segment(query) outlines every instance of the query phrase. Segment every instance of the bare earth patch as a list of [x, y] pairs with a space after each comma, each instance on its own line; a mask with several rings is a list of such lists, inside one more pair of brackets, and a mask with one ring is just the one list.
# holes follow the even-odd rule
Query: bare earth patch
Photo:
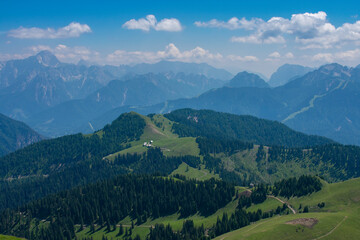
[[286, 222], [286, 224], [294, 225], [298, 225], [298, 224], [309, 228], [313, 228], [313, 226], [315, 226], [318, 222], [318, 220], [314, 218], [298, 218], [300, 219], [296, 219], [291, 221]]
[[360, 200], [360, 196], [356, 197], [351, 198], [351, 200], [353, 200], [355, 202], [359, 202]]
[[165, 135], [165, 134], [156, 129], [154, 126], [150, 125], [148, 125], [153, 133], [160, 135], [166, 136]]
[[250, 190], [246, 190], [244, 191], [238, 194], [240, 195], [237, 196], [242, 197], [240, 196], [250, 197], [252, 193], [252, 191]]

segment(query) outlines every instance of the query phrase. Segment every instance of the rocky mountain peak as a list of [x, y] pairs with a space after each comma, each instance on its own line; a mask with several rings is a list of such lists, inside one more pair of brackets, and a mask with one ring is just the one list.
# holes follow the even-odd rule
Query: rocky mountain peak
[[60, 62], [56, 57], [54, 54], [47, 50], [45, 50], [40, 52], [35, 56], [38, 62], [43, 65], [49, 67], [56, 67]]
[[239, 73], [232, 79], [230, 81], [227, 85], [227, 86], [232, 87], [255, 87], [264, 88], [269, 87], [268, 85], [262, 78], [255, 74], [244, 71]]
[[320, 72], [325, 74], [330, 75], [334, 77], [340, 77], [343, 75], [350, 76], [350, 70], [348, 67], [340, 65], [341, 64], [335, 63], [331, 63], [333, 64], [328, 64], [321, 67], [319, 68]]

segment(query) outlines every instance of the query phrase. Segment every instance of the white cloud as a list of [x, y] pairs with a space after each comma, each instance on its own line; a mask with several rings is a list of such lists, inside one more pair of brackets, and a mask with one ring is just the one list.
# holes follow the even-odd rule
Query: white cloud
[[86, 24], [82, 24], [75, 22], [73, 22], [68, 25], [64, 27], [60, 28], [56, 30], [52, 28], [50, 28], [44, 29], [35, 27], [29, 28], [20, 27], [16, 29], [11, 30], [8, 32], [8, 36], [15, 38], [26, 39], [46, 39], [69, 38], [78, 37], [82, 34], [85, 33], [89, 33], [91, 32], [91, 28]]
[[34, 53], [38, 53], [38, 52], [46, 50], [51, 51], [51, 47], [46, 45], [38, 45], [36, 46], [32, 46], [28, 48]]
[[276, 51], [268, 55], [268, 57], [264, 60], [267, 61], [271, 61], [288, 60], [294, 58], [294, 57], [293, 53], [289, 52], [284, 55], [282, 55], [278, 52]]
[[274, 52], [270, 54], [269, 53], [269, 57], [274, 58], [280, 58], [281, 56], [279, 52]]
[[360, 49], [353, 49], [355, 50], [342, 51], [334, 53], [320, 53], [313, 56], [312, 59], [313, 61], [326, 62], [330, 63], [331, 62], [355, 62], [353, 61], [358, 62], [360, 59]]
[[227, 58], [232, 61], [248, 62], [256, 62], [260, 60], [257, 57], [253, 56], [243, 56], [245, 57], [241, 56], [233, 55], [228, 55]]
[[285, 43], [285, 39], [281, 36], [271, 37], [264, 38], [260, 35], [259, 34], [255, 34], [253, 35], [242, 37], [232, 37], [231, 40], [232, 42], [247, 43], [261, 44], [262, 43], [268, 44], [279, 43]]
[[336, 28], [335, 26], [328, 21], [326, 12], [320, 11], [316, 13], [307, 13], [293, 14], [290, 19], [279, 17], [273, 17], [267, 21], [258, 18], [254, 18], [250, 20], [246, 20], [245, 18], [239, 19], [235, 17], [232, 18], [226, 22], [214, 19], [208, 22], [195, 22], [195, 25], [199, 27], [209, 27], [224, 28], [232, 30], [240, 29], [249, 30], [253, 30], [252, 34], [245, 36], [240, 36], [231, 38], [232, 42], [260, 44], [283, 43], [285, 42], [285, 36], [290, 36], [294, 38], [296, 42], [303, 44], [304, 48], [332, 48], [340, 44], [344, 44], [348, 42], [356, 42], [360, 41], [360, 21], [353, 23], [345, 23], [341, 26]]
[[358, 21], [353, 24], [347, 23], [343, 24], [341, 27], [336, 28], [331, 25], [333, 27], [323, 27], [327, 29], [317, 35], [313, 38], [305, 39], [304, 37], [303, 39], [297, 38], [296, 40], [309, 48], [328, 48], [339, 47], [349, 42], [356, 42], [360, 41], [360, 21]]
[[179, 21], [180, 20], [174, 19], [176, 18], [166, 19], [167, 18], [163, 19], [158, 23], [156, 24], [155, 29], [155, 30], [160, 31], [181, 31], [182, 29], [182, 27]]
[[359, 60], [360, 58], [360, 49], [354, 49], [356, 50], [351, 50], [342, 52], [338, 52], [336, 55], [337, 60], [338, 59], [351, 61], [355, 60]]
[[206, 22], [196, 21], [194, 24], [199, 27], [223, 28], [229, 29], [231, 30], [240, 29], [244, 29], [251, 30], [256, 28], [256, 27], [264, 22], [263, 20], [258, 18], [254, 18], [249, 21], [244, 18], [240, 19], [233, 17], [226, 22], [217, 20], [218, 19], [213, 19], [208, 22]]
[[171, 61], [194, 62], [205, 62], [216, 61], [220, 60], [224, 57], [219, 53], [215, 54], [211, 53], [211, 52], [200, 47], [197, 47], [191, 50], [181, 52], [172, 42], [166, 46], [164, 51], [151, 52], [135, 51], [130, 52], [122, 50], [117, 50], [107, 56], [106, 61], [109, 64], [124, 64], [149, 63], [154, 63], [163, 60]]
[[182, 27], [180, 22], [178, 19], [174, 18], [165, 18], [158, 22], [157, 21], [156, 17], [153, 15], [147, 15], [146, 18], [141, 18], [137, 20], [133, 19], [130, 20], [124, 23], [122, 27], [125, 28], [134, 30], [134, 29], [146, 31], [150, 31], [150, 29], [153, 29], [157, 31], [166, 31], [175, 32], [182, 31]]
[[285, 54], [285, 58], [290, 59], [294, 58], [294, 57], [293, 53], [289, 52]]
[[328, 62], [333, 62], [333, 55], [330, 53], [319, 53], [315, 55], [312, 58], [313, 61]]

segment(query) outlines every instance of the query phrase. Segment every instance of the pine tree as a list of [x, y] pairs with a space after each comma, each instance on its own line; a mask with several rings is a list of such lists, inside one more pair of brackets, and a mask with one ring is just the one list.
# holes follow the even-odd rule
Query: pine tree
[[308, 206], [305, 206], [303, 212], [304, 213], [308, 213], [309, 211], [309, 210]]
[[122, 224], [120, 224], [118, 235], [119, 236], [123, 235], [124, 233], [124, 229]]

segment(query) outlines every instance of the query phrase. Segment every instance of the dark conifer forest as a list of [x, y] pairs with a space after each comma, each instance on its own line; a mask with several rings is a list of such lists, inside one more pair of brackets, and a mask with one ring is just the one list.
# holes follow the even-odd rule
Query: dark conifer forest
[[[210, 215], [231, 201], [235, 193], [234, 185], [221, 181], [211, 180], [202, 182], [194, 181], [185, 181], [165, 178], [160, 176], [147, 176], [123, 175], [110, 180], [103, 181], [83, 187], [79, 187], [43, 198], [21, 207], [17, 211], [6, 209], [0, 215], [0, 233], [14, 235], [34, 239], [62, 239], [68, 236], [75, 237], [74, 224], [89, 225], [96, 224], [102, 226], [115, 224], [128, 215], [135, 219], [138, 225], [150, 218], [156, 218], [173, 214], [179, 211], [182, 218], [198, 213], [205, 216]], [[41, 235], [34, 236], [30, 226], [33, 218], [49, 221], [50, 225]]]

